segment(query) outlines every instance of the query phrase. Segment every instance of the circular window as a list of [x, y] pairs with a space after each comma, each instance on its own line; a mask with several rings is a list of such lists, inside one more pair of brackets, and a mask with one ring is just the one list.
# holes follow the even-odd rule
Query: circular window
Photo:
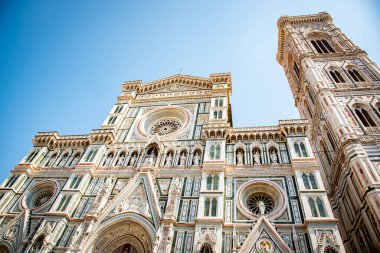
[[273, 210], [275, 206], [275, 202], [272, 197], [264, 193], [254, 193], [248, 197], [247, 202], [246, 204], [249, 210], [254, 214], [258, 215], [262, 214], [266, 215], [273, 211]]
[[54, 193], [54, 191], [50, 190], [46, 190], [39, 193], [38, 192], [32, 201], [33, 207], [33, 208], [37, 208], [41, 206], [50, 200]]
[[179, 129], [181, 128], [181, 122], [177, 121], [179, 120], [171, 119], [162, 119], [164, 120], [160, 120], [157, 122], [153, 123], [150, 129], [149, 133], [152, 135], [158, 134], [160, 136], [169, 134], [173, 133]]
[[58, 184], [57, 182], [49, 180], [48, 180], [37, 183], [33, 186], [27, 191], [25, 193], [22, 198], [21, 204], [22, 208], [26, 208], [34, 210], [37, 209], [41, 209], [45, 207], [52, 202], [52, 201], [57, 194]]
[[282, 215], [286, 208], [286, 196], [284, 192], [278, 185], [271, 181], [267, 180], [252, 180], [240, 186], [237, 192], [236, 198], [236, 202], [238, 210], [246, 217], [252, 219], [257, 219], [260, 215], [264, 215], [270, 219], [275, 219]]
[[144, 114], [139, 120], [136, 125], [136, 137], [141, 139], [145, 139], [156, 134], [160, 136], [165, 136], [166, 139], [171, 138], [175, 138], [183, 134], [189, 129], [191, 120], [191, 113], [184, 108], [175, 106], [167, 106], [154, 109]]

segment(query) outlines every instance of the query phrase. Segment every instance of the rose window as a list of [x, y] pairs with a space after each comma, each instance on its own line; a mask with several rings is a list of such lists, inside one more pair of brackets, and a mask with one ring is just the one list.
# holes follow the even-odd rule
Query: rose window
[[181, 128], [181, 122], [178, 121], [173, 119], [162, 119], [164, 120], [160, 120], [152, 125], [149, 132], [152, 135], [159, 134], [157, 135], [161, 136], [173, 133], [179, 129]]
[[250, 195], [247, 200], [247, 206], [248, 208], [252, 213], [257, 215], [262, 214], [268, 214], [272, 212], [275, 206], [275, 203], [272, 197], [264, 193], [255, 193], [251, 195]]
[[52, 190], [46, 190], [37, 194], [34, 198], [32, 202], [34, 208], [37, 208], [41, 206], [50, 200], [54, 193]]

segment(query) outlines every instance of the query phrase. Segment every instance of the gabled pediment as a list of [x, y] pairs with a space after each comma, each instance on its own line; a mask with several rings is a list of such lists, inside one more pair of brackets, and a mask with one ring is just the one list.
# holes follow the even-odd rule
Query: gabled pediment
[[249, 233], [247, 237], [244, 241], [238, 253], [253, 252], [272, 252], [291, 253], [292, 251], [282, 239], [280, 235], [277, 232], [273, 225], [263, 216], [258, 219], [258, 220]]
[[194, 91], [211, 90], [214, 84], [218, 84], [226, 83], [228, 88], [231, 88], [231, 77], [230, 73], [221, 73], [217, 74], [213, 74], [208, 78], [186, 75], [179, 74], [168, 77], [143, 84], [142, 81], [132, 81], [123, 83], [123, 91], [137, 91], [137, 93], [142, 95], [147, 94], [168, 93], [179, 92]]
[[99, 216], [98, 221], [96, 225], [105, 222], [110, 218], [120, 214], [127, 213], [134, 213], [139, 215], [145, 218], [150, 222], [157, 228], [159, 224], [161, 213], [158, 202], [158, 197], [155, 190], [152, 175], [148, 172], [140, 172], [132, 178], [124, 188], [115, 196], [113, 200], [109, 202]]

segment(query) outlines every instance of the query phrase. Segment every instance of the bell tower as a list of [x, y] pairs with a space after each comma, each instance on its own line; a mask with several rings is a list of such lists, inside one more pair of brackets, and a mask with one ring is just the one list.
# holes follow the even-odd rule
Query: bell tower
[[327, 13], [323, 12], [314, 15], [298, 16], [283, 16], [278, 20], [279, 36], [277, 60], [284, 70], [301, 117], [308, 119], [311, 126], [311, 140], [313, 149], [321, 164], [321, 172], [335, 216], [339, 221], [339, 226], [346, 249], [350, 252], [380, 252], [380, 177], [379, 172], [380, 158], [380, 69], [368, 56], [365, 52], [357, 46], [338, 28], [333, 24], [331, 16]]

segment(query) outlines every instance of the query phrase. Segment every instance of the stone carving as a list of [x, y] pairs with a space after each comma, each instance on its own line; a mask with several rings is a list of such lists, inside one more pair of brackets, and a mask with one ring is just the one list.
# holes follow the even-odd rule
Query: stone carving
[[258, 151], [256, 151], [253, 156], [254, 158], [254, 164], [261, 164], [260, 159], [260, 155]]
[[115, 166], [119, 167], [122, 166], [125, 159], [125, 154], [124, 152], [120, 154], [115, 164]]
[[200, 163], [200, 157], [199, 152], [196, 152], [193, 158], [193, 164], [195, 165], [199, 165]]
[[274, 163], [274, 164], [278, 162], [278, 157], [276, 152], [274, 151], [273, 150], [270, 156], [272, 163]]
[[242, 151], [240, 149], [237, 154], [237, 165], [242, 165], [243, 163], [243, 156], [244, 156]]
[[108, 201], [109, 196], [111, 192], [114, 181], [113, 177], [112, 176], [108, 178], [107, 178], [100, 189], [89, 212], [89, 214], [93, 216], [97, 216], [103, 209]]
[[185, 166], [186, 162], [186, 157], [185, 152], [182, 152], [181, 156], [180, 157], [180, 164], [178, 165], [182, 166]]
[[151, 216], [150, 212], [149, 211], [149, 206], [144, 188], [142, 184], [140, 184], [130, 195], [115, 208], [114, 213], [117, 214], [127, 212], [127, 211], [134, 212], [138, 213], [146, 217], [150, 218]]
[[167, 167], [171, 166], [173, 158], [172, 154], [170, 153], [169, 153], [166, 158], [165, 165], [165, 166], [169, 166]]
[[136, 158], [137, 160], [137, 155], [135, 154], [131, 157], [129, 165], [131, 166], [135, 166]]

